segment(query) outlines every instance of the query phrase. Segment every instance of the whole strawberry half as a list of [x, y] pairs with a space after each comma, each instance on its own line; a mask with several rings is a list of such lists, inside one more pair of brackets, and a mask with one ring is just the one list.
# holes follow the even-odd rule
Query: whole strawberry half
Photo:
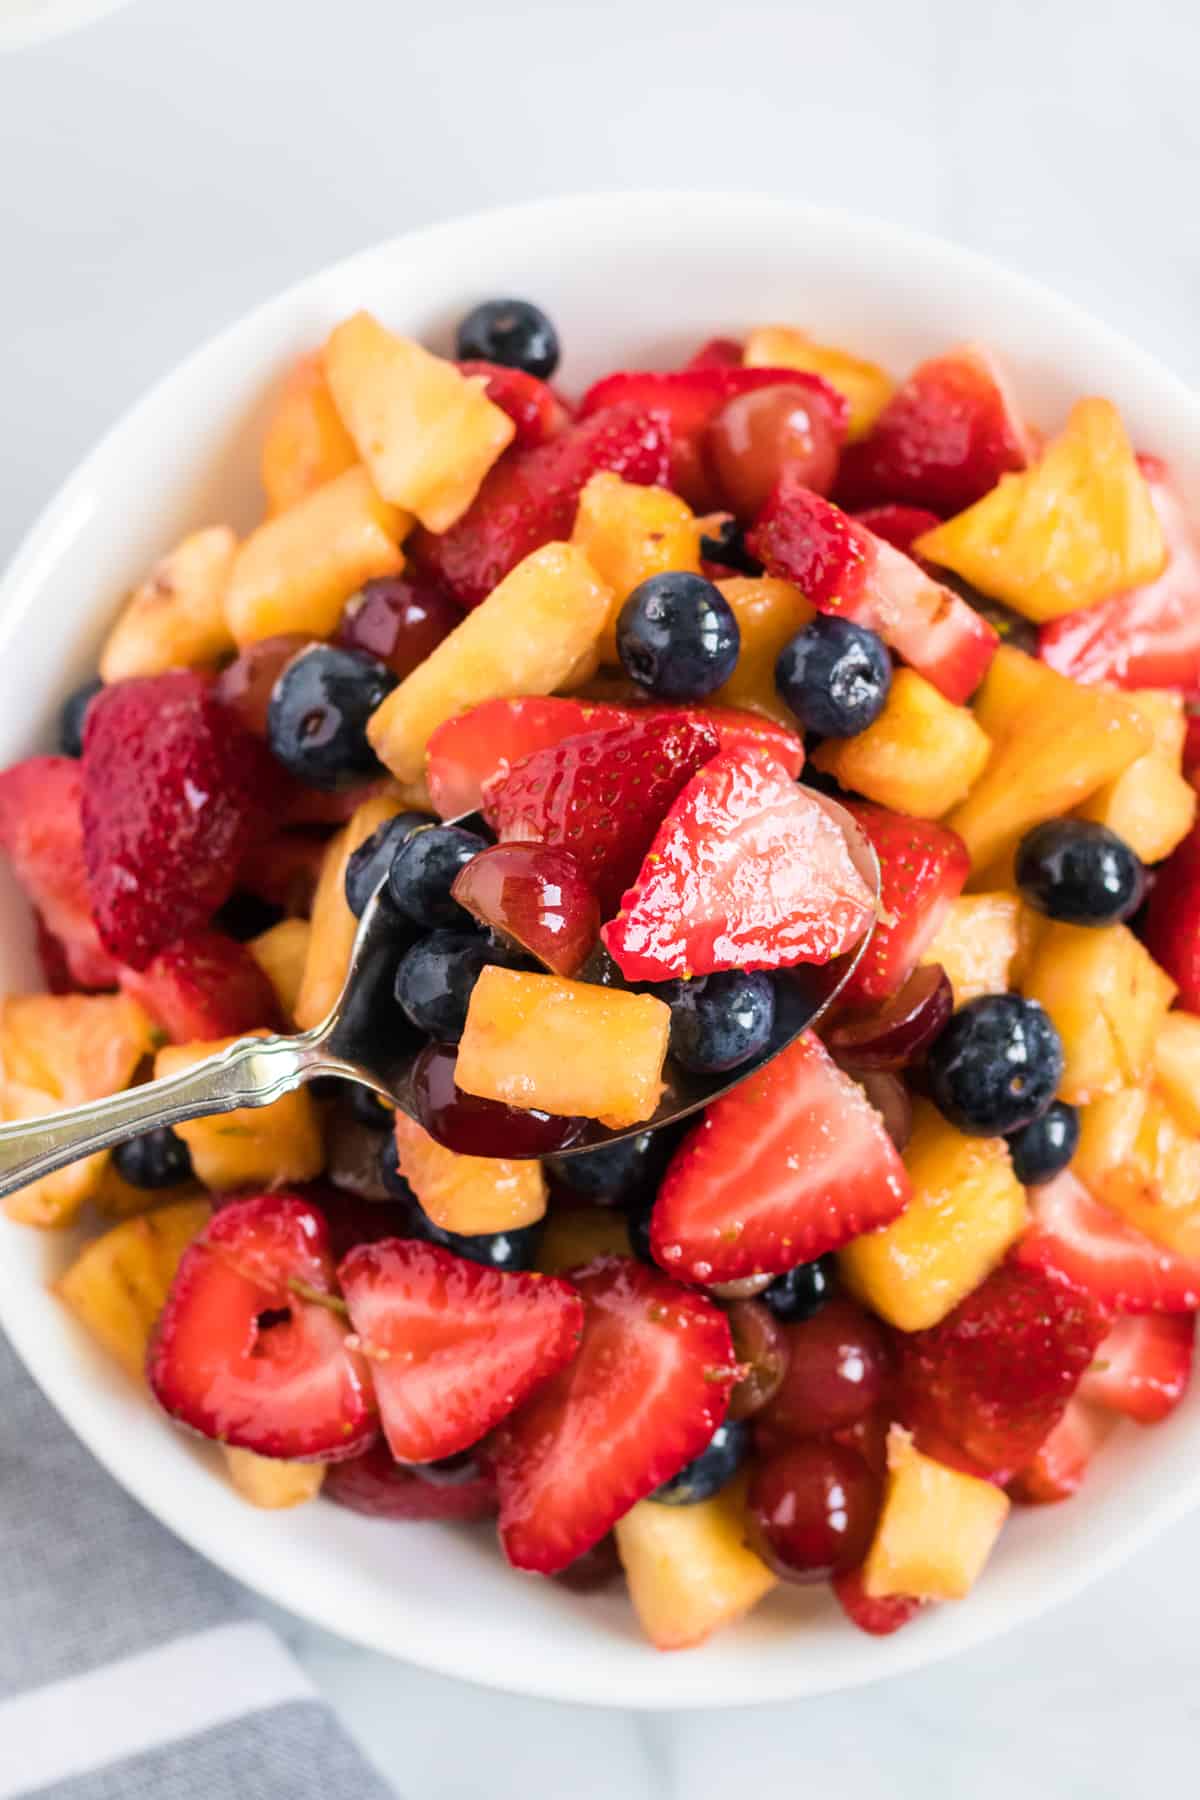
[[898, 1334], [900, 1412], [924, 1449], [923, 1430], [946, 1437], [987, 1469], [1021, 1469], [1029, 1463], [1060, 1419], [1109, 1328], [1109, 1314], [1091, 1298], [1038, 1271], [1008, 1262], [995, 1271], [936, 1327], [912, 1334]]
[[725, 1415], [737, 1368], [728, 1323], [716, 1305], [630, 1258], [603, 1257], [571, 1275], [584, 1307], [583, 1335], [578, 1355], [500, 1427], [488, 1445], [499, 1487], [501, 1541], [511, 1564], [548, 1574], [559, 1572], [597, 1542], [633, 1505], [671, 1477], [706, 1446]]
[[220, 1208], [182, 1257], [149, 1352], [147, 1368], [152, 1391], [167, 1413], [205, 1436], [267, 1456], [303, 1460], [338, 1460], [362, 1453], [377, 1435], [376, 1408], [365, 1363], [349, 1340], [344, 1310], [335, 1295], [333, 1266], [323, 1214], [298, 1195], [276, 1194], [244, 1198]]
[[568, 409], [549, 384], [522, 370], [482, 360], [466, 360], [457, 364], [463, 375], [484, 377], [487, 398], [509, 415], [516, 427], [515, 445], [520, 448], [536, 448], [560, 435], [570, 422]]
[[19, 884], [37, 910], [43, 930], [59, 947], [72, 982], [85, 989], [114, 987], [117, 968], [101, 941], [93, 916], [84, 851], [82, 812], [83, 777], [79, 762], [64, 756], [41, 756], [28, 759], [0, 772], [0, 847], [9, 860]]
[[422, 1241], [394, 1239], [356, 1247], [342, 1262], [338, 1274], [358, 1344], [371, 1370], [384, 1432], [394, 1457], [410, 1463], [428, 1463], [470, 1448], [576, 1354], [582, 1329], [583, 1305], [566, 1281], [530, 1273], [507, 1273], [485, 1267]]
[[239, 1035], [257, 1029], [277, 1029], [281, 1023], [277, 995], [263, 969], [245, 945], [217, 930], [207, 929], [181, 939], [158, 952], [143, 970], [121, 969], [120, 987], [140, 1002], [173, 1042], [178, 1044]]
[[835, 1597], [849, 1620], [861, 1630], [873, 1636], [885, 1636], [894, 1633], [920, 1612], [923, 1602], [911, 1596], [896, 1595], [874, 1598], [867, 1595], [864, 1589], [862, 1571], [858, 1568], [833, 1576], [832, 1587]]
[[698, 718], [650, 714], [607, 729], [585, 731], [525, 757], [484, 794], [484, 814], [501, 841], [539, 841], [569, 848], [600, 901], [602, 917], [611, 917], [621, 902], [621, 896], [638, 871], [665, 814], [696, 772], [719, 753], [717, 731]]
[[232, 892], [243, 853], [269, 812], [276, 783], [275, 767], [264, 745], [213, 695], [210, 682], [193, 672], [177, 672], [124, 682], [101, 692], [87, 710], [82, 769], [82, 810], [84, 849], [92, 908], [102, 941], [115, 958], [135, 969], [144, 969], [158, 949], [204, 926]]
[[1200, 1010], [1200, 824], [1196, 825], [1159, 869], [1146, 914], [1143, 938], [1153, 957], [1179, 987], [1179, 1004], [1191, 1011]]
[[871, 1005], [887, 999], [899, 990], [939, 930], [951, 901], [961, 893], [970, 870], [969, 855], [961, 839], [950, 828], [863, 802], [847, 802], [847, 808], [871, 842], [880, 866], [880, 918], [860, 962], [842, 992], [846, 1006]]
[[996, 631], [967, 602], [866, 526], [804, 486], [785, 469], [747, 538], [747, 549], [764, 564], [768, 574], [792, 581], [820, 612], [840, 615], [876, 632], [891, 649], [955, 704], [967, 700], [984, 676], [999, 640]]
[[651, 1215], [650, 1239], [653, 1255], [663, 1268], [682, 1280], [704, 1285], [781, 1272], [837, 1249], [864, 1232], [891, 1222], [906, 1206], [911, 1190], [907, 1174], [882, 1120], [855, 1082], [839, 1069], [814, 1033], [804, 1033], [773, 1059], [714, 1102], [674, 1154]]
[[1200, 1264], [1193, 1263], [1155, 1243], [1143, 1233], [1094, 1199], [1069, 1169], [1050, 1182], [1028, 1192], [1031, 1224], [1014, 1253], [1015, 1260], [1025, 1267], [1041, 1270], [1083, 1291], [1111, 1311], [1124, 1314], [1192, 1312], [1200, 1306]]
[[725, 751], [707, 763], [680, 794], [655, 835], [633, 885], [623, 894], [618, 915], [602, 931], [603, 941], [628, 981], [653, 981], [739, 968], [767, 970], [828, 961], [859, 942], [875, 917], [874, 897], [854, 864], [842, 832], [816, 796], [798, 785], [772, 757], [752, 747]]
[[1117, 1319], [1098, 1349], [1094, 1362], [1084, 1375], [1079, 1388], [1080, 1398], [1119, 1412], [1142, 1424], [1156, 1424], [1174, 1410], [1186, 1392], [1191, 1376], [1195, 1339], [1195, 1315], [1159, 1314]]
[[497, 1508], [496, 1484], [489, 1466], [467, 1455], [450, 1458], [446, 1466], [433, 1465], [418, 1469], [407, 1468], [395, 1460], [385, 1440], [380, 1439], [360, 1456], [329, 1467], [322, 1489], [323, 1496], [349, 1509], [371, 1517], [408, 1521], [469, 1522], [493, 1515]]
[[541, 447], [508, 453], [490, 470], [468, 512], [443, 535], [420, 530], [407, 541], [416, 559], [466, 610], [477, 606], [515, 565], [544, 544], [570, 535], [579, 494], [590, 476], [608, 470], [637, 485], [664, 485], [669, 474], [669, 422], [663, 413], [633, 406], [613, 407], [573, 425]]
[[882, 501], [900, 501], [947, 516], [965, 509], [990, 491], [1005, 473], [1025, 468], [1035, 455], [1035, 443], [1019, 413], [1006, 378], [992, 354], [980, 345], [967, 344], [922, 363], [894, 393], [866, 439], [846, 449], [839, 474], [838, 493], [845, 504], [857, 507]]

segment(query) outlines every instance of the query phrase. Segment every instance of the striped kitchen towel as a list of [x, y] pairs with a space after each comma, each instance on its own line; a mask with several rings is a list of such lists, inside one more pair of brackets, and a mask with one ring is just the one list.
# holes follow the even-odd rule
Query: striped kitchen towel
[[186, 1549], [120, 1489], [59, 1420], [0, 1336], [0, 1800], [350, 1800], [387, 1800], [389, 1791], [361, 1758], [275, 1634], [249, 1614], [241, 1589]]

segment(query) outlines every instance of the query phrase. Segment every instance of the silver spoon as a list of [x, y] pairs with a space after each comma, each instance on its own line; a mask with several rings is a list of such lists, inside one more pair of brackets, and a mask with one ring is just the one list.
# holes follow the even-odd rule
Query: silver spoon
[[[382, 881], [362, 914], [342, 991], [327, 1018], [311, 1030], [291, 1036], [246, 1037], [175, 1075], [151, 1081], [117, 1095], [43, 1117], [0, 1125], [0, 1198], [76, 1160], [157, 1128], [239, 1109], [269, 1105], [300, 1086], [328, 1076], [357, 1082], [424, 1124], [416, 1092], [419, 1058], [428, 1041], [412, 1029], [392, 998], [392, 979], [405, 931], [382, 891]], [[776, 1016], [772, 1038], [757, 1058], [733, 1071], [713, 1074], [688, 1073], [668, 1058], [663, 1098], [653, 1118], [623, 1130], [611, 1130], [595, 1121], [581, 1120], [571, 1141], [553, 1147], [553, 1154], [568, 1156], [675, 1123], [718, 1097], [775, 1055], [826, 1013], [865, 953], [871, 929], [856, 946], [824, 966], [803, 965], [776, 976]], [[837, 802], [813, 793], [843, 831], [855, 866], [878, 898], [879, 870], [874, 850], [854, 820]], [[527, 1157], [539, 1153], [499, 1143], [491, 1150], [474, 1147], [474, 1153]], [[476, 828], [482, 822], [472, 814], [448, 823]]]

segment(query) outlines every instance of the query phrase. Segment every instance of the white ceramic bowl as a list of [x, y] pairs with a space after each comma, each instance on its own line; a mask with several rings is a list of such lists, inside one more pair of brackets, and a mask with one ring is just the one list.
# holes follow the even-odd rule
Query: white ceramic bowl
[[[70, 479], [32, 531], [0, 590], [0, 765], [48, 742], [55, 705], [90, 670], [105, 623], [124, 587], [185, 528], [228, 517], [245, 527], [259, 508], [255, 460], [265, 404], [282, 369], [348, 311], [367, 305], [396, 327], [446, 347], [454, 320], [480, 298], [509, 291], [536, 297], [558, 322], [567, 354], [562, 379], [570, 389], [625, 361], [671, 364], [707, 334], [789, 319], [903, 370], [924, 354], [971, 336], [1004, 354], [1025, 409], [1042, 426], [1054, 426], [1080, 392], [1104, 392], [1121, 404], [1137, 444], [1165, 454], [1200, 512], [1200, 401], [1156, 362], [1066, 302], [971, 255], [892, 227], [777, 200], [736, 195], [644, 194], [558, 200], [462, 220], [374, 248], [302, 282], [208, 343], [131, 410]], [[508, 1571], [486, 1530], [378, 1523], [322, 1503], [286, 1515], [259, 1514], [238, 1500], [213, 1468], [211, 1453], [170, 1428], [67, 1319], [45, 1286], [71, 1252], [67, 1238], [0, 1225], [0, 1322], [53, 1402], [92, 1451], [141, 1502], [198, 1551], [271, 1599], [355, 1641], [423, 1665], [500, 1688], [565, 1700], [651, 1708], [770, 1701], [846, 1688], [932, 1661], [1023, 1623], [1107, 1570], [1200, 1500], [1200, 1389], [1160, 1428], [1126, 1428], [1101, 1458], [1081, 1495], [1064, 1507], [1020, 1512], [1007, 1528], [985, 1577], [967, 1603], [934, 1609], [894, 1637], [874, 1641], [848, 1626], [823, 1591], [781, 1593], [705, 1649], [663, 1656], [641, 1641], [622, 1597], [577, 1598], [555, 1584]], [[34, 984], [27, 914], [4, 874], [0, 902], [6, 922], [0, 974], [9, 988]]]

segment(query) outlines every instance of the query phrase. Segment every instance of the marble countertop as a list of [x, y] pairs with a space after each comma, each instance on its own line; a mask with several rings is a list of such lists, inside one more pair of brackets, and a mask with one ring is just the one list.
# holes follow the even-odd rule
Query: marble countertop
[[[1080, 0], [912, 0], [902, 9], [881, 0], [744, 0], [736, 11], [713, 0], [496, 0], [492, 3], [340, 0], [337, 7], [272, 0], [141, 0], [78, 34], [0, 60], [0, 391], [4, 392], [0, 557], [81, 453], [144, 386], [212, 330], [305, 270], [412, 224], [534, 194], [643, 185], [745, 186], [787, 191], [938, 231], [1039, 276], [1127, 331], [1193, 381], [1200, 379], [1200, 341], [1193, 329], [1200, 272], [1190, 216], [1200, 154], [1195, 95], [1200, 13], [1189, 0], [1142, 0], [1133, 15]], [[366, 1654], [284, 1616], [271, 1614], [355, 1734], [408, 1800], [620, 1795], [623, 1800], [715, 1800], [741, 1783], [774, 1794], [793, 1776], [842, 1800], [923, 1800], [930, 1790], [1005, 1800], [1015, 1791], [1117, 1800], [1170, 1783], [1192, 1767], [1199, 1737], [1200, 1518], [1178, 1527], [1120, 1572], [1035, 1627], [938, 1668], [837, 1699], [733, 1713], [637, 1716], [503, 1698]]]

